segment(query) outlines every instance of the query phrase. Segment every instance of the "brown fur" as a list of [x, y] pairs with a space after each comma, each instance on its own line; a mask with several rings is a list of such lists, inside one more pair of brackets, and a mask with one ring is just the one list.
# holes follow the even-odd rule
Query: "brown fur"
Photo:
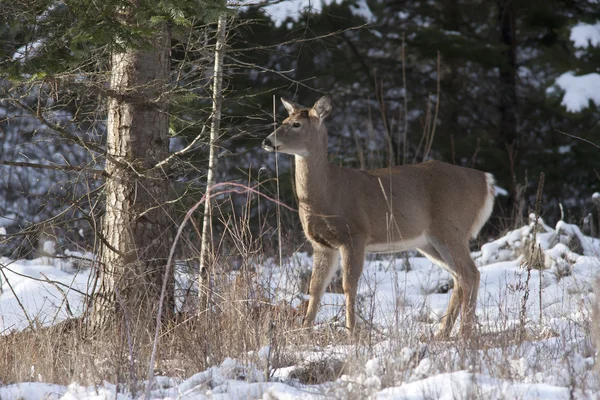
[[305, 321], [307, 327], [314, 322], [320, 299], [336, 268], [341, 255], [344, 292], [346, 296], [346, 327], [350, 333], [355, 325], [355, 304], [359, 278], [362, 272], [365, 252], [393, 252], [416, 248], [437, 264], [448, 270], [454, 278], [454, 290], [446, 313], [442, 321], [439, 336], [448, 337], [458, 315], [462, 309], [461, 333], [468, 337], [472, 327], [479, 283], [479, 272], [471, 259], [468, 244], [489, 217], [493, 203], [493, 181], [491, 176], [482, 172], [437, 161], [366, 171], [339, 167], [329, 163], [327, 153], [327, 131], [322, 121], [331, 111], [330, 99], [323, 97], [311, 109], [301, 108], [282, 99], [290, 114], [280, 127], [262, 143], [267, 151], [277, 151], [295, 155], [295, 178], [299, 204], [299, 213], [304, 231], [314, 248], [314, 263], [310, 286], [310, 299]]

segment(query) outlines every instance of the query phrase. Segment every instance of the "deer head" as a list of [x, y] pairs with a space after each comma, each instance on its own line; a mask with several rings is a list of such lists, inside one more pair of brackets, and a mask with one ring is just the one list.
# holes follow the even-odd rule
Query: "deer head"
[[323, 124], [323, 120], [329, 115], [332, 109], [331, 100], [329, 96], [324, 96], [316, 102], [312, 108], [305, 108], [281, 98], [281, 101], [290, 115], [283, 121], [282, 125], [271, 134], [262, 142], [262, 146], [265, 150], [270, 152], [277, 151], [284, 153], [306, 157], [310, 156], [317, 147], [326, 152], [327, 146], [327, 131]]

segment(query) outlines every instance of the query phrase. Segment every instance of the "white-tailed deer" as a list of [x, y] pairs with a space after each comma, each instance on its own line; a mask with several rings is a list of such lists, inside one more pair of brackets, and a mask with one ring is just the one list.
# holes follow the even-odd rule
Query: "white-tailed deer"
[[473, 325], [480, 275], [470, 255], [469, 240], [475, 238], [491, 214], [494, 201], [494, 183], [492, 175], [475, 170], [437, 161], [365, 171], [336, 166], [329, 163], [327, 130], [323, 122], [332, 110], [330, 97], [323, 97], [311, 108], [305, 108], [281, 99], [290, 116], [261, 143], [265, 150], [295, 155], [295, 180], [302, 226], [314, 249], [314, 262], [310, 285], [310, 298], [304, 323], [306, 327], [313, 324], [321, 298], [337, 268], [341, 255], [343, 286], [346, 303], [346, 328], [350, 334], [355, 326], [355, 305], [359, 279], [363, 268], [365, 253], [390, 253], [412, 249], [417, 249], [436, 264], [450, 272], [454, 281], [454, 287], [446, 313], [442, 319], [438, 338], [448, 338], [461, 311], [461, 334], [468, 338]]

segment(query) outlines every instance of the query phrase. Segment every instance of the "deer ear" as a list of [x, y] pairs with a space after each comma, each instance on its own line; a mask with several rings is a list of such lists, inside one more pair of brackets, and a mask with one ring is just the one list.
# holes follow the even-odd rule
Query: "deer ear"
[[296, 104], [293, 103], [283, 98], [281, 98], [281, 101], [286, 109], [290, 115], [295, 112], [297, 108]]
[[311, 114], [315, 116], [321, 121], [329, 115], [332, 110], [332, 104], [330, 96], [323, 96], [315, 103], [313, 107], [310, 111]]

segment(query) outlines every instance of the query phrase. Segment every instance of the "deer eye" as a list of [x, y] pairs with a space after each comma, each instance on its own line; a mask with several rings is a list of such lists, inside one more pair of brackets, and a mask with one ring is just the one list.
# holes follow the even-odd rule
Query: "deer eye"
[[297, 128], [301, 127], [301, 123], [298, 122], [294, 122], [292, 125], [292, 127]]

